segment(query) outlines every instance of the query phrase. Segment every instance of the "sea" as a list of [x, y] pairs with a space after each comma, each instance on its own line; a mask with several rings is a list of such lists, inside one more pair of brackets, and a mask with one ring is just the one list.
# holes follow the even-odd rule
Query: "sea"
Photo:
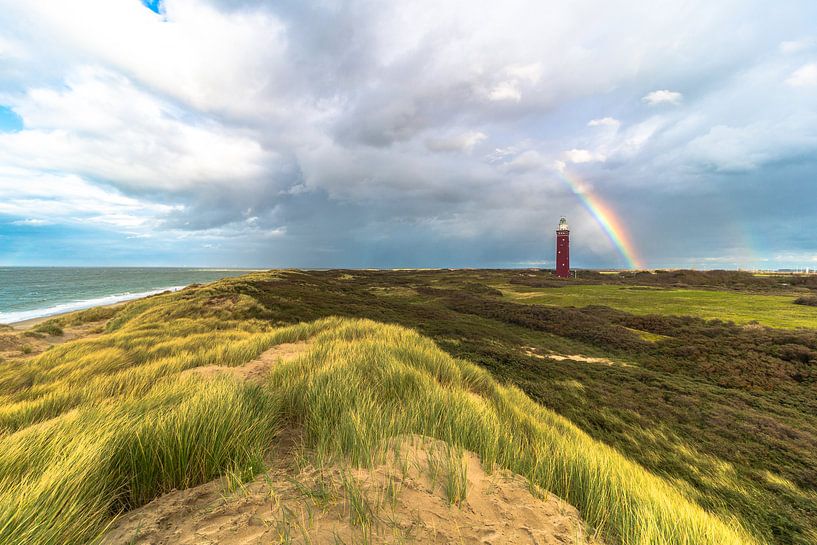
[[195, 268], [144, 268], [0, 267], [0, 324], [6, 324], [135, 299], [168, 290], [174, 291], [195, 283], [208, 283], [222, 278], [247, 274], [248, 270]]

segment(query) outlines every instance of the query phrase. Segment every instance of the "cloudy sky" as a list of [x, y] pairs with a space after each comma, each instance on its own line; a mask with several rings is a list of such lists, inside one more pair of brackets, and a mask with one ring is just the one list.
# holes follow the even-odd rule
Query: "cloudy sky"
[[491, 1], [177, 0], [0, 0], [0, 265], [151, 265], [313, 267], [553, 266], [554, 230], [561, 214], [571, 223], [573, 264], [586, 267], [763, 267], [817, 266], [817, 4], [811, 0], [776, 2], [744, 0]]

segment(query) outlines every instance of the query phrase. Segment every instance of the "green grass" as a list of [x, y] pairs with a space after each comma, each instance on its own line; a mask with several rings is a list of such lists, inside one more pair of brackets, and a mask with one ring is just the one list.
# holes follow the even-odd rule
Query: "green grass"
[[467, 472], [468, 466], [462, 449], [449, 446], [446, 450], [444, 463], [446, 469], [444, 485], [445, 495], [451, 505], [461, 505], [467, 498]]
[[530, 304], [584, 307], [592, 305], [603, 305], [637, 314], [655, 314], [699, 317], [708, 320], [715, 319], [743, 324], [754, 322], [777, 328], [817, 328], [817, 308], [793, 304], [796, 296], [757, 294], [733, 291], [660, 288], [614, 285], [568, 285], [556, 288], [535, 288], [505, 285], [502, 291], [511, 299]]
[[[817, 410], [809, 349], [817, 346], [813, 333], [727, 327], [687, 320], [649, 318], [597, 308], [585, 311], [515, 303], [494, 293], [490, 285], [507, 285], [513, 271], [299, 272], [256, 274], [134, 302], [102, 315], [110, 319], [100, 336], [66, 342], [31, 358], [12, 358], [0, 363], [0, 543], [91, 543], [120, 510], [133, 508], [170, 489], [191, 486], [224, 474], [239, 482], [260, 469], [281, 428], [298, 427], [319, 459], [341, 458], [362, 466], [380, 460], [394, 435], [421, 434], [444, 440], [454, 453], [463, 448], [477, 452], [487, 468], [495, 464], [511, 470], [572, 503], [613, 544], [814, 543], [817, 515], [814, 468], [817, 448]], [[207, 381], [185, 370], [204, 365], [241, 365], [275, 344], [310, 339], [310, 350], [299, 359], [275, 366], [267, 384], [254, 387], [226, 377]], [[627, 360], [628, 367], [545, 361], [526, 355], [524, 348]], [[454, 457], [438, 479], [452, 503], [466, 496]], [[99, 312], [60, 317], [66, 327], [98, 319]], [[687, 354], [691, 345], [699, 347], [694, 361]], [[746, 360], [746, 364], [724, 371], [729, 364]]]
[[[348, 271], [353, 278], [341, 280], [342, 271], [276, 273], [273, 281], [235, 281], [230, 289], [253, 293], [275, 322], [310, 320], [332, 315], [359, 317], [406, 325], [435, 340], [447, 353], [476, 363], [504, 383], [514, 384], [540, 404], [563, 415], [587, 433], [683, 489], [702, 507], [727, 517], [736, 516], [770, 543], [808, 545], [817, 542], [817, 395], [817, 330], [768, 329], [761, 326], [743, 327], [668, 315], [642, 316], [597, 306], [584, 310], [515, 303], [495, 293], [489, 286], [512, 284], [519, 279], [554, 282], [545, 271]], [[541, 353], [574, 354], [610, 358], [630, 366], [589, 365], [583, 362], [545, 362], [526, 354], [524, 347], [534, 347]], [[715, 285], [745, 289], [713, 273]], [[777, 278], [770, 292], [785, 293]], [[777, 478], [785, 480], [786, 486], [775, 484]], [[796, 278], [781, 279], [793, 285]]]
[[64, 333], [63, 329], [58, 324], [51, 322], [45, 322], [34, 326], [33, 331], [40, 333], [44, 333], [53, 336], [62, 336]]
[[[320, 458], [343, 457], [363, 466], [381, 462], [391, 438], [407, 434], [427, 435], [478, 453], [486, 466], [495, 464], [521, 474], [577, 506], [587, 522], [602, 529], [613, 543], [664, 544], [755, 543], [734, 520], [723, 520], [704, 511], [669, 484], [579, 430], [567, 420], [537, 405], [518, 389], [499, 385], [487, 372], [466, 361], [451, 358], [429, 340], [409, 330], [368, 321], [348, 321], [317, 335], [315, 347], [304, 358], [275, 367], [269, 380], [271, 389], [281, 395], [283, 416], [301, 427]], [[444, 477], [456, 502], [466, 493], [454, 470]]]
[[[274, 328], [254, 320], [224, 321], [209, 316], [150, 321], [151, 313], [196, 315], [206, 298], [191, 304], [182, 297], [166, 296], [135, 303], [129, 319], [109, 324], [109, 333], [56, 346], [32, 359], [0, 363], [0, 544], [80, 544], [94, 540], [118, 512], [141, 505], [167, 491], [203, 483], [227, 472], [244, 475], [259, 472], [278, 425], [278, 414], [267, 391], [231, 379], [206, 380], [182, 372], [193, 367], [214, 364], [230, 366], [244, 363], [274, 344], [304, 339], [329, 323]], [[243, 308], [239, 297], [231, 307], [238, 312]]]
[[[517, 388], [500, 385], [488, 372], [464, 360], [452, 358], [428, 339], [406, 328], [369, 321], [332, 318], [295, 326], [273, 327], [252, 319], [226, 321], [208, 316], [229, 312], [206, 305], [205, 292], [168, 295], [125, 307], [102, 336], [65, 343], [25, 363], [0, 368], [3, 377], [23, 373], [28, 378], [0, 382], [6, 430], [0, 441], [0, 543], [77, 544], [95, 540], [119, 511], [136, 507], [171, 489], [193, 486], [224, 474], [245, 476], [260, 471], [281, 426], [298, 426], [320, 459], [340, 457], [360, 465], [371, 465], [384, 457], [391, 438], [407, 434], [427, 435], [479, 453], [484, 463], [509, 468], [576, 505], [589, 523], [601, 529], [613, 543], [687, 545], [755, 543], [736, 522], [706, 512], [673, 486], [590, 436], [552, 411], [539, 406]], [[311, 349], [301, 358], [275, 366], [265, 386], [248, 385], [233, 378], [205, 379], [182, 371], [201, 365], [240, 365], [274, 344], [311, 337]], [[463, 470], [452, 457], [445, 485], [455, 504], [464, 498]], [[233, 313], [248, 308], [239, 296], [229, 305]], [[355, 510], [352, 518], [360, 523], [363, 511]], [[191, 317], [203, 308], [208, 309], [204, 317]]]
[[98, 536], [119, 510], [138, 506], [165, 492], [206, 482], [232, 468], [239, 467], [260, 469], [262, 458], [276, 425], [276, 416], [263, 393], [235, 382], [215, 381], [208, 383], [190, 378], [161, 383], [143, 397], [114, 404], [88, 405], [3, 438], [0, 467], [0, 542], [10, 544], [53, 544], [86, 543]]

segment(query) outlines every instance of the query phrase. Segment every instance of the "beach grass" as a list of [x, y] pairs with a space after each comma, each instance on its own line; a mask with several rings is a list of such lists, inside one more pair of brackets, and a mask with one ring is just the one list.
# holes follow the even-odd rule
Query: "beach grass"
[[[453, 448], [477, 452], [485, 466], [508, 468], [578, 507], [585, 521], [600, 531], [610, 543], [649, 545], [759, 544], [737, 520], [707, 512], [681, 489], [586, 434], [568, 420], [536, 403], [516, 387], [501, 384], [485, 369], [445, 353], [433, 341], [408, 328], [365, 320], [332, 317], [283, 327], [253, 317], [264, 311], [250, 296], [230, 294], [231, 282], [154, 297], [126, 305], [113, 316], [102, 335], [68, 342], [31, 359], [0, 364], [0, 544], [81, 544], [95, 541], [117, 515], [172, 489], [194, 486], [222, 475], [250, 475], [261, 471], [281, 429], [298, 428], [317, 460], [340, 458], [365, 467], [382, 460], [392, 439], [411, 433], [442, 439]], [[240, 366], [276, 344], [309, 339], [309, 350], [297, 359], [275, 365], [264, 384], [251, 384], [229, 376], [204, 377], [184, 371], [205, 365]], [[453, 457], [447, 478], [451, 502], [459, 503], [467, 493]]]
[[[429, 340], [402, 327], [357, 320], [346, 321], [317, 335], [314, 349], [302, 358], [275, 368], [268, 381], [273, 392], [279, 392], [283, 418], [304, 429], [308, 441], [322, 458], [342, 457], [362, 466], [381, 462], [391, 438], [409, 434], [430, 436], [477, 453], [486, 467], [496, 466], [512, 470], [577, 506], [586, 521], [600, 529], [611, 543], [667, 544], [756, 543], [735, 520], [724, 520], [701, 509], [671, 485], [623, 457], [620, 453], [590, 438], [565, 419], [533, 402], [520, 390], [498, 384], [488, 373], [468, 362], [451, 358]], [[459, 502], [466, 493], [456, 470], [456, 456], [453, 452], [449, 470], [442, 472], [453, 504]]]

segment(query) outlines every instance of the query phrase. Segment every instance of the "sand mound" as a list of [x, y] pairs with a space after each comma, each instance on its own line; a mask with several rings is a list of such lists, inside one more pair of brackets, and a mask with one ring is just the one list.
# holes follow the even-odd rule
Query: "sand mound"
[[[231, 475], [204, 485], [167, 494], [119, 519], [101, 542], [105, 545], [183, 545], [204, 544], [237, 545], [288, 543], [339, 545], [356, 543], [517, 544], [559, 545], [590, 542], [576, 509], [548, 493], [531, 489], [526, 480], [505, 471], [486, 472], [475, 454], [451, 448], [440, 441], [417, 437], [402, 438], [384, 457], [385, 462], [371, 469], [355, 469], [336, 464], [317, 468], [307, 462], [298, 441], [291, 435], [281, 437], [278, 456], [270, 469], [246, 484]], [[308, 349], [308, 342], [275, 345], [251, 362], [239, 367], [205, 366], [184, 371], [208, 377], [227, 373], [249, 381], [262, 381], [274, 364], [296, 358]]]
[[0, 358], [4, 359], [25, 358], [32, 358], [52, 346], [80, 338], [89, 338], [97, 335], [104, 325], [103, 321], [87, 323], [63, 328], [63, 334], [58, 336], [31, 331], [32, 327], [44, 319], [36, 322], [32, 321], [33, 325], [27, 323], [23, 325], [6, 326], [0, 329]]
[[304, 353], [309, 346], [309, 342], [299, 342], [295, 343], [282, 343], [271, 348], [262, 353], [259, 357], [242, 366], [230, 367], [211, 365], [193, 368], [185, 371], [185, 373], [197, 374], [204, 377], [210, 377], [220, 374], [231, 374], [244, 380], [261, 382], [275, 363], [283, 361], [289, 361]]
[[26, 342], [21, 336], [13, 333], [10, 334], [6, 333], [2, 333], [0, 336], [0, 352], [12, 351], [17, 350]]
[[550, 494], [533, 493], [524, 478], [505, 472], [486, 473], [475, 454], [457, 451], [438, 441], [414, 437], [406, 439], [386, 455], [387, 462], [372, 469], [352, 469], [332, 464], [319, 469], [305, 463], [300, 455], [281, 456], [273, 469], [240, 486], [225, 478], [187, 490], [171, 492], [119, 519], [101, 542], [105, 545], [216, 544], [226, 545], [284, 543], [331, 545], [359, 543], [510, 544], [564, 545], [592, 543], [576, 510]]

